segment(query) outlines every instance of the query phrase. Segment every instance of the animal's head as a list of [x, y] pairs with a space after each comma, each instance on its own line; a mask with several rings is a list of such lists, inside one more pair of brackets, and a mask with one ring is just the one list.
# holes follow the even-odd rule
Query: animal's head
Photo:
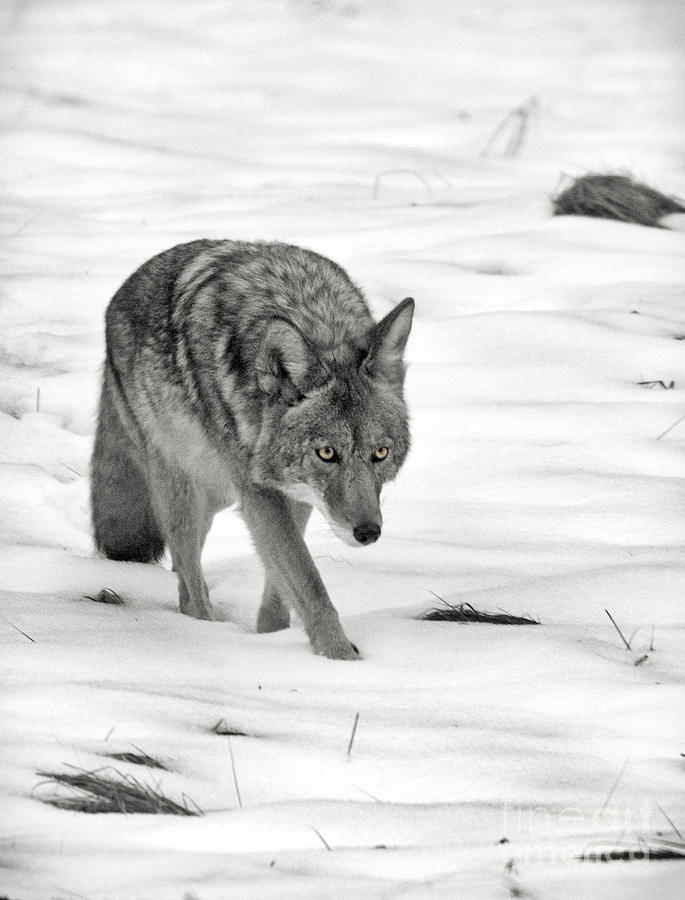
[[382, 485], [395, 477], [409, 450], [409, 429], [403, 395], [404, 368], [403, 354], [411, 326], [415, 301], [408, 297], [355, 343], [349, 342], [334, 353], [317, 353], [316, 345], [286, 320], [275, 319], [267, 329], [256, 364], [260, 388], [267, 396], [260, 435], [253, 457], [253, 474], [257, 481], [275, 487], [294, 499], [308, 502], [320, 509], [337, 535], [352, 546], [372, 543], [380, 537], [382, 522], [379, 501]]

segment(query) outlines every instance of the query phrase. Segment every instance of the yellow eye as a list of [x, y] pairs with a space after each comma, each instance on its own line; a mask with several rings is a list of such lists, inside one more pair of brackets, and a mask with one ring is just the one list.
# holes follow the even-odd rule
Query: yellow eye
[[389, 451], [387, 447], [377, 447], [374, 452], [373, 456], [375, 461], [381, 461], [385, 459], [388, 455]]
[[326, 462], [334, 462], [337, 458], [337, 454], [334, 448], [328, 446], [324, 446], [326, 447], [317, 448], [316, 452], [320, 459]]

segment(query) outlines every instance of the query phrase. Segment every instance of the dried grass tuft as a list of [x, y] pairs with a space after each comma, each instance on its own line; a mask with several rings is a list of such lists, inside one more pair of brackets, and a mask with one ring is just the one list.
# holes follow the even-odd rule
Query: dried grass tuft
[[233, 726], [229, 725], [225, 719], [221, 718], [212, 729], [215, 734], [223, 736], [248, 736], [247, 733]]
[[685, 206], [679, 198], [667, 196], [627, 175], [609, 174], [588, 174], [577, 179], [567, 188], [552, 198], [555, 215], [578, 215], [611, 219], [654, 227], [664, 227], [659, 221], [666, 215], [685, 212]]
[[92, 771], [76, 769], [72, 772], [38, 772], [48, 783], [72, 789], [74, 796], [58, 795], [47, 798], [42, 801], [57, 808], [88, 813], [122, 813], [167, 814], [186, 816], [203, 815], [202, 811], [195, 804], [192, 810], [184, 796], [182, 805], [162, 794], [158, 784], [153, 786], [142, 783], [134, 777], [111, 768], [106, 767]]
[[441, 607], [436, 607], [420, 615], [419, 619], [427, 621], [447, 621], [461, 623], [477, 623], [511, 625], [540, 625], [539, 621], [531, 618], [513, 615], [506, 612], [490, 613], [477, 610], [470, 603], [452, 604], [435, 594], [433, 595], [445, 605]]
[[95, 596], [85, 595], [85, 599], [88, 599], [94, 602], [102, 603], [112, 605], [125, 605], [124, 601], [118, 593], [111, 589], [107, 588], [103, 588]]
[[138, 753], [126, 752], [104, 754], [109, 758], [119, 761], [151, 768], [168, 771], [167, 767], [159, 761], [143, 751], [136, 752]]
[[611, 845], [606, 848], [582, 853], [578, 858], [582, 861], [597, 862], [634, 861], [685, 860], [685, 843], [678, 841], [671, 841], [651, 837], [647, 838], [640, 836], [637, 842], [628, 844], [624, 843], [619, 847], [615, 845]]

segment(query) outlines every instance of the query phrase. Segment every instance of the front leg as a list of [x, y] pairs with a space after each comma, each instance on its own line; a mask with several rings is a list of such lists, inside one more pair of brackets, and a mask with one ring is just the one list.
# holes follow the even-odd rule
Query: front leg
[[[280, 596], [267, 570], [263, 596], [257, 618], [257, 633], [264, 633], [277, 631], [289, 627], [290, 621], [290, 609]], [[306, 525], [311, 513], [311, 506], [288, 498], [287, 505], [300, 535], [304, 535]]]
[[275, 590], [280, 602], [296, 609], [304, 625], [314, 652], [335, 659], [354, 660], [360, 655], [344, 634], [336, 611], [331, 602], [291, 511], [288, 500], [277, 491], [252, 485], [242, 493], [241, 510], [267, 573], [267, 583]]

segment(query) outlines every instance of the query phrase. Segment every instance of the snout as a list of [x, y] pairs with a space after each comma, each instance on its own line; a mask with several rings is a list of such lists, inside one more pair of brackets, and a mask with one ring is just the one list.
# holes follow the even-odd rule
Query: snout
[[371, 522], [366, 522], [354, 527], [353, 532], [354, 539], [359, 543], [363, 545], [369, 544], [374, 542], [380, 537], [381, 529], [379, 525]]

